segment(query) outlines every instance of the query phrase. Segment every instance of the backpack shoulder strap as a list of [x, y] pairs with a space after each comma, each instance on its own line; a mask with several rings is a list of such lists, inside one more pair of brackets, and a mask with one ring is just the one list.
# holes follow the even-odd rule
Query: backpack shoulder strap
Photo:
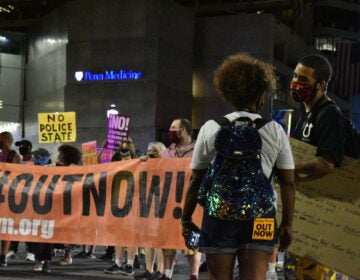
[[255, 123], [255, 127], [258, 129], [259, 129], [269, 122], [271, 121], [262, 118], [258, 118], [259, 119], [255, 119], [253, 122]]
[[331, 100], [326, 100], [326, 96], [324, 95], [316, 102], [311, 111], [311, 115], [310, 118], [314, 120], [316, 120], [318, 113], [324, 108], [330, 105], [337, 105]]
[[230, 120], [227, 118], [223, 116], [215, 119], [213, 120], [216, 122], [222, 127], [226, 126], [231, 124]]
[[[218, 123], [221, 127], [226, 126], [231, 124], [231, 121], [227, 118], [223, 116], [215, 119], [213, 120]], [[262, 118], [258, 118], [253, 121], [253, 124], [254, 122], [256, 128], [259, 129], [267, 123], [270, 121]], [[242, 120], [251, 122], [251, 119], [247, 117], [239, 117], [232, 122], [234, 122], [238, 120]]]

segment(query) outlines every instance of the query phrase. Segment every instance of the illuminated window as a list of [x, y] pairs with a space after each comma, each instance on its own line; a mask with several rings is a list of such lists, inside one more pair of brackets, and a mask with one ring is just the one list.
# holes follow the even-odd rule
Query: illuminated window
[[330, 51], [335, 52], [336, 50], [336, 44], [342, 42], [342, 40], [341, 38], [325, 37], [317, 37], [319, 38], [315, 38], [315, 48], [320, 51]]

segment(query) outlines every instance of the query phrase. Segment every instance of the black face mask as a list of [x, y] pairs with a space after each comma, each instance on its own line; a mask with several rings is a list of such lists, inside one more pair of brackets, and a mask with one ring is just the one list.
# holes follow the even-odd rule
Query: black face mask
[[30, 151], [31, 150], [27, 147], [19, 147], [19, 153], [23, 156], [29, 153]]
[[120, 149], [119, 154], [122, 156], [120, 157], [124, 157], [131, 156], [131, 153], [129, 149]]
[[151, 158], [155, 158], [155, 155], [153, 154], [148, 154], [148, 157]]

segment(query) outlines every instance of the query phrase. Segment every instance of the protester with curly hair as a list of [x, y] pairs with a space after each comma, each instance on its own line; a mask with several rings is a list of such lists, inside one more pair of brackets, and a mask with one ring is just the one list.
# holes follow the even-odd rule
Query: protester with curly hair
[[[294, 185], [294, 164], [289, 141], [282, 127], [274, 121], [265, 123], [258, 131], [262, 140], [261, 163], [264, 174], [269, 178], [274, 166], [276, 166], [281, 190], [282, 212], [282, 220], [278, 229], [276, 226], [275, 206], [266, 216], [274, 225], [272, 240], [260, 240], [252, 237], [252, 232], [255, 225], [255, 219], [233, 220], [224, 220], [210, 215], [208, 209], [204, 208], [199, 246], [199, 250], [206, 254], [208, 269], [209, 279], [232, 279], [233, 268], [236, 257], [238, 261], [240, 279], [264, 280], [268, 262], [279, 236], [279, 250], [285, 250], [291, 242], [292, 236], [292, 224], [295, 192]], [[266, 94], [273, 91], [276, 85], [274, 71], [270, 65], [245, 53], [230, 56], [216, 69], [214, 76], [214, 84], [219, 94], [223, 100], [233, 106], [234, 111], [224, 117], [231, 122], [245, 116], [251, 123], [262, 117], [259, 113], [265, 101]], [[192, 161], [192, 174], [181, 221], [185, 240], [187, 240], [192, 230], [196, 227], [192, 221], [192, 216], [198, 201], [198, 191], [205, 174], [216, 154], [214, 142], [221, 127], [215, 120], [209, 120], [200, 129], [195, 146]], [[268, 197], [263, 197], [274, 203]], [[251, 195], [252, 192], [244, 195]]]

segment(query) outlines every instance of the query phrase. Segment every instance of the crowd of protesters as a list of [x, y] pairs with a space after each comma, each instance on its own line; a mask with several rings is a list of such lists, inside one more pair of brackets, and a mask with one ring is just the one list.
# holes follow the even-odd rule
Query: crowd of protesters
[[[198, 280], [200, 268], [201, 252], [206, 253], [206, 259], [209, 279], [233, 279], [234, 267], [236, 262], [240, 279], [277, 279], [273, 263], [276, 258], [277, 246], [280, 251], [286, 250], [292, 241], [292, 226], [295, 198], [294, 182], [296, 173], [325, 175], [341, 164], [343, 152], [340, 148], [334, 160], [331, 153], [320, 149], [314, 160], [295, 164], [288, 139], [281, 126], [273, 121], [267, 122], [258, 128], [263, 144], [259, 157], [267, 177], [271, 177], [271, 172], [276, 166], [282, 204], [282, 219], [271, 240], [251, 240], [251, 230], [255, 224], [255, 218], [243, 220], [229, 221], [214, 217], [204, 211], [201, 230], [191, 220], [197, 201], [200, 184], [213, 162], [216, 152], [216, 138], [223, 125], [213, 120], [207, 122], [201, 127], [197, 141], [192, 138], [192, 126], [189, 120], [177, 117], [170, 125], [169, 134], [170, 145], [167, 149], [162, 142], [149, 142], [146, 154], [140, 155], [130, 137], [125, 139], [113, 154], [111, 161], [129, 160], [136, 158], [143, 161], [153, 160], [153, 158], [192, 158], [192, 174], [181, 219], [183, 239], [187, 241], [194, 230], [200, 230], [200, 250], [187, 244], [188, 250], [181, 252], [187, 257], [190, 270], [189, 280]], [[261, 118], [260, 112], [266, 100], [266, 94], [275, 89], [275, 74], [272, 66], [249, 55], [242, 53], [227, 58], [215, 72], [214, 84], [221, 97], [235, 109], [225, 117], [230, 124], [242, 119], [256, 127], [256, 121]], [[99, 258], [115, 262], [108, 268], [104, 269], [104, 273], [133, 276], [138, 280], [152, 279], [172, 280], [177, 250], [172, 249], [117, 247], [106, 246], [106, 253]], [[294, 100], [300, 103], [305, 103], [308, 115], [318, 102], [332, 102], [326, 96], [327, 83], [331, 75], [331, 68], [327, 60], [321, 56], [313, 55], [300, 61], [296, 67], [291, 85], [291, 90]], [[31, 142], [24, 139], [15, 143], [19, 148], [19, 153], [11, 149], [14, 137], [8, 132], [1, 132], [0, 137], [0, 162], [41, 165], [51, 165], [50, 153], [43, 148], [33, 151]], [[76, 245], [27, 243], [27, 260], [39, 262], [33, 267], [34, 271], [51, 272], [50, 266], [55, 248], [62, 249], [64, 253], [58, 265], [70, 265], [72, 261], [72, 251]], [[56, 165], [67, 166], [82, 164], [81, 152], [73, 146], [63, 143], [58, 150]], [[18, 242], [1, 241], [0, 266], [7, 267], [9, 258], [17, 257]], [[96, 258], [94, 245], [81, 244], [83, 250], [75, 256], [92, 259]], [[272, 203], [271, 211], [264, 216], [276, 226], [276, 200], [269, 196], [265, 198]], [[327, 128], [333, 126], [333, 137], [329, 140], [325, 137], [329, 130], [324, 130], [324, 141], [327, 145], [330, 140], [336, 144], [332, 139], [342, 141], [337, 134], [340, 129], [324, 119]], [[145, 254], [145, 271], [135, 276], [134, 269], [138, 268], [138, 254]], [[99, 164], [107, 144], [105, 140], [98, 155]], [[327, 71], [325, 77], [316, 75], [323, 67]], [[308, 126], [304, 118], [304, 130]], [[317, 147], [322, 143], [312, 143]], [[314, 261], [314, 266], [322, 267]]]

